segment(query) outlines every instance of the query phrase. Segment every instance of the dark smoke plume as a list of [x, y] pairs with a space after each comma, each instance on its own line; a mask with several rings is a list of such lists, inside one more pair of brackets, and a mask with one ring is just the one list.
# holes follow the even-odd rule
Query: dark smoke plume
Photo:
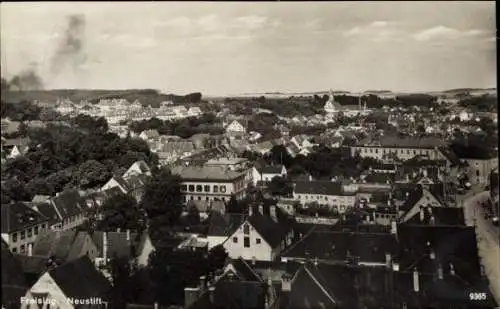
[[41, 90], [43, 89], [43, 82], [34, 69], [29, 69], [24, 71], [23, 71], [16, 75], [10, 80], [6, 86], [8, 90], [26, 91]]
[[68, 21], [62, 40], [61, 40], [57, 49], [51, 60], [51, 72], [54, 78], [68, 65], [72, 65], [74, 70], [85, 61], [85, 55], [83, 54], [84, 40], [86, 24], [84, 15], [72, 15], [68, 17]]

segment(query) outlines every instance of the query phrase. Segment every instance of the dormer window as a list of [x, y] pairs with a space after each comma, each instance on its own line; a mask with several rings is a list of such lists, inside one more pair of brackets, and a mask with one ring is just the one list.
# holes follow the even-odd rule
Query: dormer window
[[248, 224], [245, 224], [243, 227], [243, 231], [245, 235], [249, 235], [250, 228]]

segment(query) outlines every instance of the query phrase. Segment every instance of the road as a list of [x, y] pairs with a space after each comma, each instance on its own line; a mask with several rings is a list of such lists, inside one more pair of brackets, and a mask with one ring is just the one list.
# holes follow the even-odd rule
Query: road
[[500, 304], [500, 236], [498, 227], [493, 226], [491, 220], [484, 219], [484, 214], [480, 203], [488, 199], [489, 192], [478, 189], [473, 190], [461, 198], [459, 198], [463, 206], [466, 224], [470, 226], [476, 226], [476, 234], [480, 259], [490, 283], [490, 288], [498, 304]]

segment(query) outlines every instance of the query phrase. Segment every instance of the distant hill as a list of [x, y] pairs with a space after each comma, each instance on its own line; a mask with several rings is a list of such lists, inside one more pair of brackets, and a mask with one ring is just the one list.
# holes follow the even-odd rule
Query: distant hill
[[174, 101], [174, 103], [198, 103], [201, 99], [201, 93], [194, 93], [182, 96], [171, 94], [163, 94], [153, 89], [112, 90], [105, 90], [59, 89], [57, 90], [27, 91], [13, 91], [3, 92], [1, 97], [3, 101], [13, 103], [23, 101], [31, 101], [36, 100], [56, 103], [58, 98], [67, 98], [74, 102], [79, 102], [82, 100], [87, 100], [92, 103], [96, 104], [101, 99], [126, 99], [131, 102], [138, 100], [145, 106], [150, 105], [157, 108], [162, 101]]
[[442, 91], [442, 93], [447, 93], [447, 94], [451, 93], [455, 93], [472, 92], [484, 92], [482, 91], [489, 92], [496, 92], [496, 88], [492, 87], [494, 88], [461, 88], [453, 89]]

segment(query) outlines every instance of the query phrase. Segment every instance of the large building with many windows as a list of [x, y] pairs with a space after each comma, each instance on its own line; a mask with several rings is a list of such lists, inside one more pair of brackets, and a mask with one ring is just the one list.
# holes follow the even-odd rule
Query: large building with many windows
[[394, 159], [403, 160], [408, 160], [418, 156], [431, 160], [445, 160], [446, 158], [442, 151], [442, 147], [446, 146], [444, 142], [438, 139], [429, 137], [425, 138], [421, 138], [407, 137], [403, 138], [395, 136], [384, 136], [374, 140], [370, 140], [362, 141], [356, 145], [351, 147], [351, 156], [359, 155], [360, 157], [367, 158], [367, 157], [382, 160], [389, 160]]
[[243, 199], [246, 194], [247, 185], [251, 182], [251, 170], [244, 165], [231, 163], [229, 159], [225, 160], [221, 160], [215, 161], [209, 161], [206, 165], [198, 166], [193, 165], [189, 166], [181, 166], [173, 168], [172, 173], [181, 176], [181, 190], [185, 202], [192, 200], [202, 200], [211, 201], [215, 200], [228, 201], [233, 196], [237, 199]]

